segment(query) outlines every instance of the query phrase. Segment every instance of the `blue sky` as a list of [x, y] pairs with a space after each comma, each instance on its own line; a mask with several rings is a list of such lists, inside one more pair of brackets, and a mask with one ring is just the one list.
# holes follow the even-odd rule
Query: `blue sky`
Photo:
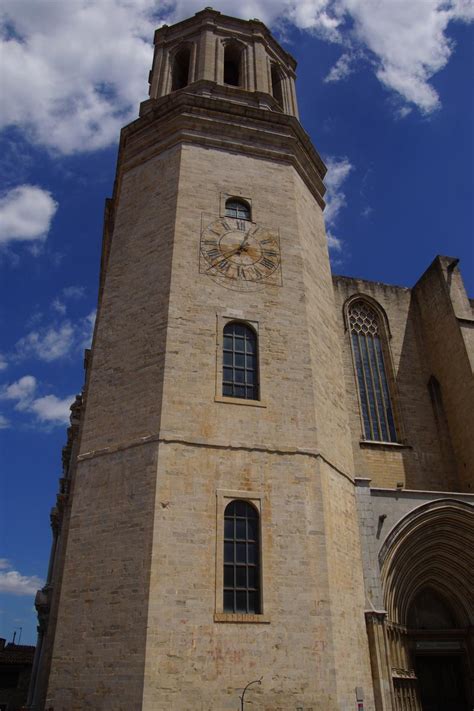
[[[90, 4], [84, 0], [65, 3], [42, 0], [4, 0], [0, 12], [0, 351], [0, 636], [9, 638], [21, 626], [23, 643], [35, 643], [34, 593], [46, 574], [50, 543], [49, 512], [55, 501], [70, 402], [83, 384], [83, 350], [90, 341], [96, 305], [104, 199], [112, 193], [119, 127], [136, 117], [139, 102], [146, 98], [154, 27], [189, 16], [204, 6], [193, 0], [161, 3], [150, 0], [109, 0]], [[408, 286], [414, 283], [438, 253], [459, 257], [469, 295], [474, 294], [473, 225], [473, 132], [474, 6], [470, 0], [270, 0], [240, 2], [225, 0], [214, 8], [233, 15], [263, 19], [298, 62], [298, 92], [301, 121], [329, 168], [327, 219], [333, 269], [339, 273]]]

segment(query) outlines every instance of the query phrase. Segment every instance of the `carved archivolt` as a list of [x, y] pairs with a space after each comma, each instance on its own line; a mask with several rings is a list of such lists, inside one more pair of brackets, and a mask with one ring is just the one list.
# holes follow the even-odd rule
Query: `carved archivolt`
[[389, 621], [406, 628], [409, 607], [417, 594], [423, 587], [431, 587], [449, 601], [461, 628], [474, 624], [474, 597], [472, 593], [472, 572], [474, 568], [474, 507], [460, 501], [444, 499], [418, 507], [401, 520], [389, 534], [379, 554], [385, 606]]

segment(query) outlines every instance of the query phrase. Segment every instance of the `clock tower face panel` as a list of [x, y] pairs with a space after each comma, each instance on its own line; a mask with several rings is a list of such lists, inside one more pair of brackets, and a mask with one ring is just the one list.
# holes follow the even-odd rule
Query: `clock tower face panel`
[[203, 213], [201, 227], [199, 270], [226, 288], [239, 291], [257, 291], [268, 285], [281, 286], [282, 280], [279, 230], [246, 220], [229, 217], [221, 217]]

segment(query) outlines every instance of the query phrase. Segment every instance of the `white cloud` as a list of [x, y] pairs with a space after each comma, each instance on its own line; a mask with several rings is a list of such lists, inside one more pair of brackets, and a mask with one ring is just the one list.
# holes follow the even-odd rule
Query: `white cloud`
[[63, 296], [67, 299], [78, 299], [82, 298], [85, 294], [85, 287], [81, 286], [70, 286], [64, 288], [62, 292]]
[[5, 357], [0, 353], [0, 371], [1, 371], [5, 370], [8, 366], [8, 363]]
[[153, 30], [160, 24], [155, 0], [112, 0], [96, 3], [85, 0], [63, 3], [33, 0], [4, 0], [2, 7], [3, 22], [13, 27], [14, 33], [5, 33], [0, 48], [0, 62], [2, 66], [2, 94], [10, 98], [2, 103], [0, 125], [19, 124], [33, 141], [66, 153], [95, 150], [116, 141], [120, 127], [136, 115], [139, 101], [146, 98], [147, 90], [146, 77], [152, 61]]
[[327, 225], [333, 225], [335, 222], [341, 210], [346, 204], [346, 197], [341, 188], [350, 173], [354, 169], [347, 157], [341, 159], [331, 158], [331, 157], [326, 160], [328, 171], [325, 179], [325, 183], [327, 190], [326, 199], [325, 220]]
[[35, 595], [37, 590], [44, 585], [43, 580], [37, 576], [26, 576], [15, 570], [13, 570], [11, 564], [5, 559], [0, 559], [0, 593], [19, 595]]
[[60, 314], [63, 315], [66, 313], [66, 306], [59, 298], [55, 298], [57, 299], [54, 299], [51, 305], [52, 308]]
[[80, 343], [82, 348], [89, 348], [91, 344], [95, 325], [96, 315], [96, 310], [94, 310], [81, 320], [80, 325]]
[[[153, 0], [111, 0], [93, 3], [88, 0], [58, 3], [51, 0], [3, 0], [0, 21], [5, 27], [0, 44], [0, 62], [2, 66], [2, 93], [9, 98], [0, 108], [0, 127], [14, 125], [21, 127], [32, 141], [67, 154], [98, 149], [116, 141], [120, 127], [137, 116], [138, 103], [147, 96], [146, 76], [151, 65], [153, 32], [165, 19], [168, 23], [185, 18], [202, 9], [202, 0], [182, 0], [157, 3]], [[220, 12], [247, 18], [256, 17], [275, 27], [288, 23], [325, 39], [370, 55], [378, 78], [385, 86], [427, 113], [439, 107], [439, 98], [429, 80], [448, 62], [453, 48], [446, 31], [452, 21], [471, 22], [474, 18], [473, 0], [248, 0], [244, 3], [233, 0], [220, 0]], [[326, 77], [328, 81], [341, 80], [350, 72], [349, 54], [345, 52]]]
[[23, 410], [27, 409], [33, 397], [36, 390], [37, 384], [36, 377], [29, 375], [25, 375], [17, 381], [4, 387], [0, 392], [0, 399], [18, 401], [14, 408], [18, 410]]
[[49, 192], [32, 185], [21, 185], [0, 196], [0, 245], [5, 245], [14, 241], [24, 241], [43, 240], [47, 235], [53, 218], [58, 206]]
[[326, 161], [328, 171], [325, 179], [325, 183], [327, 188], [326, 198], [325, 221], [327, 228], [327, 236], [329, 249], [335, 252], [339, 252], [343, 251], [344, 242], [333, 234], [333, 229], [340, 212], [346, 204], [346, 196], [342, 189], [343, 184], [353, 169], [353, 165], [350, 162], [347, 157], [338, 159], [330, 157]]
[[39, 422], [53, 425], [58, 424], [69, 424], [70, 406], [74, 399], [73, 394], [62, 399], [54, 395], [48, 395], [40, 397], [35, 397], [38, 385], [35, 377], [27, 374], [15, 382], [5, 386], [0, 391], [0, 399], [17, 402], [14, 407], [16, 411], [26, 412], [34, 414]]
[[1, 413], [0, 415], [0, 429], [6, 429], [10, 427], [10, 423], [8, 419], [4, 416]]
[[17, 357], [21, 359], [33, 356], [38, 358], [46, 362], [50, 362], [67, 356], [73, 348], [75, 340], [75, 333], [74, 328], [69, 320], [67, 320], [55, 326], [43, 328], [31, 331], [17, 342], [16, 347]]
[[343, 243], [342, 240], [336, 237], [329, 231], [327, 231], [327, 237], [328, 245], [329, 249], [337, 252], [341, 252], [343, 247]]
[[324, 80], [327, 83], [333, 82], [337, 82], [344, 79], [352, 73], [353, 69], [353, 56], [349, 53], [344, 53], [337, 61], [330, 70]]
[[72, 395], [60, 400], [54, 395], [47, 395], [32, 401], [28, 409], [36, 415], [40, 422], [56, 424], [68, 424], [70, 415], [70, 406], [74, 399]]

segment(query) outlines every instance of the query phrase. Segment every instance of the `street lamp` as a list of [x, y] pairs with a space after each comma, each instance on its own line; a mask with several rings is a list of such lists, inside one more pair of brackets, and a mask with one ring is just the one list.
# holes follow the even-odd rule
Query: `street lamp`
[[250, 686], [254, 684], [258, 684], [260, 685], [263, 678], [263, 675], [260, 679], [253, 681], [249, 682], [244, 689], [242, 695], [240, 696], [241, 704], [241, 711], [244, 711], [244, 700], [245, 694], [247, 690]]

